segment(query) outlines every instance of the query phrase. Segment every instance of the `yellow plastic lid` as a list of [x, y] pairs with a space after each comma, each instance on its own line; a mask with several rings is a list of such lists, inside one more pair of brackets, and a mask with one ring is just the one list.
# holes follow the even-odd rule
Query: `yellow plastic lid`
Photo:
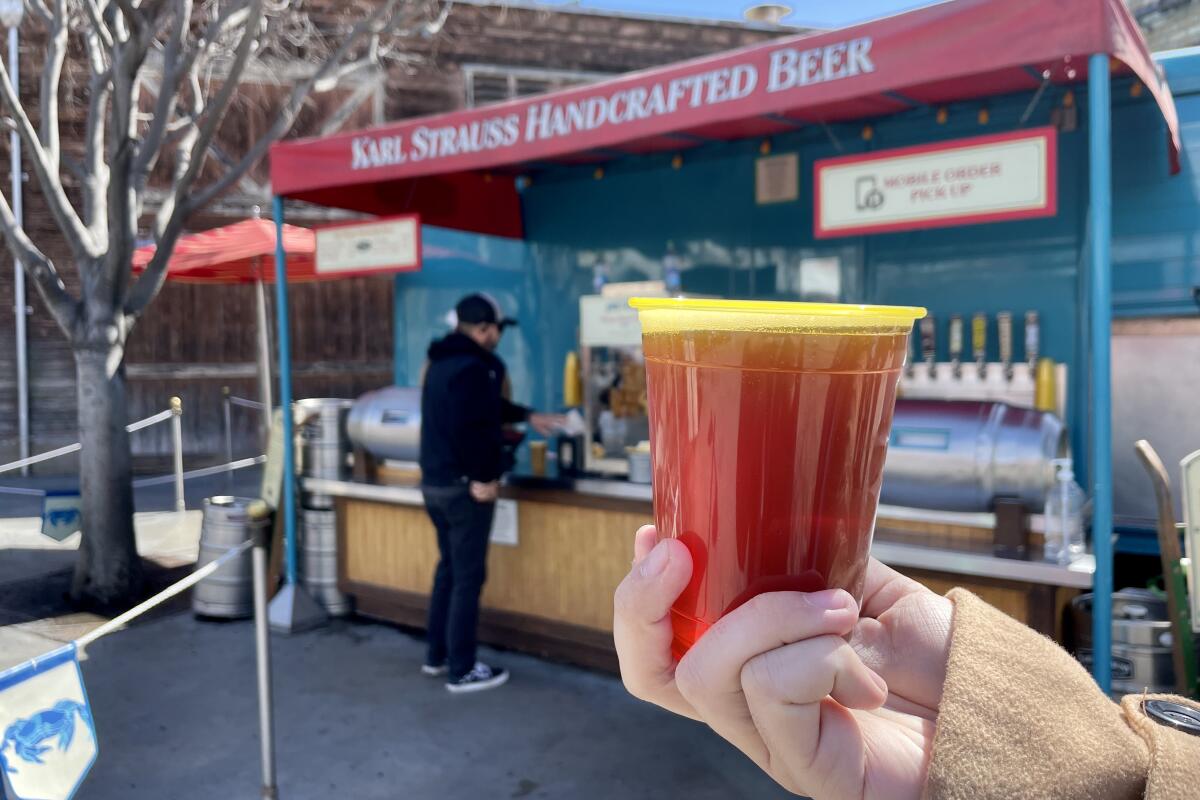
[[919, 307], [764, 301], [635, 297], [630, 299], [630, 306], [638, 310], [644, 333], [663, 333], [693, 330], [729, 330], [795, 332], [825, 332], [841, 334], [909, 333], [914, 322], [926, 316], [926, 308]]

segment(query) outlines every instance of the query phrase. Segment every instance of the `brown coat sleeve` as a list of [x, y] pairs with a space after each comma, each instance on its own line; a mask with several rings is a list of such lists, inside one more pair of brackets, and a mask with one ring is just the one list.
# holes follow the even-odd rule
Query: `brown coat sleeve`
[[1141, 713], [1142, 697], [1126, 697], [1121, 706], [1106, 698], [1083, 667], [1052, 641], [1026, 627], [966, 591], [957, 588], [947, 595], [955, 606], [950, 652], [925, 795], [930, 800], [989, 800], [993, 798], [1098, 798], [1164, 800], [1171, 798], [1200, 797], [1200, 738], [1161, 726]]

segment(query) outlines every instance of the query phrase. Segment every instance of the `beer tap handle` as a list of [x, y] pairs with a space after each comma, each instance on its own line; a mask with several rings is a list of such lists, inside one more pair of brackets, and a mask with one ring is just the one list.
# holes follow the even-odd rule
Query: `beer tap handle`
[[972, 352], [981, 380], [985, 369], [987, 349], [987, 318], [984, 313], [980, 312], [974, 315], [972, 321]]
[[931, 379], [935, 371], [936, 353], [936, 318], [930, 314], [919, 321], [920, 338], [919, 342], [921, 357], [927, 366]]
[[963, 348], [963, 317], [959, 314], [955, 314], [951, 316], [949, 334], [949, 352], [953, 368], [954, 377], [959, 377], [960, 373]]
[[1040, 326], [1039, 315], [1037, 311], [1026, 311], [1025, 316], [1025, 329], [1024, 333], [1025, 343], [1025, 360], [1029, 363], [1031, 371], [1035, 369], [1040, 353]]
[[1012, 313], [1005, 311], [997, 313], [998, 341], [1000, 359], [1002, 363], [1006, 380], [1012, 380], [1013, 346]]

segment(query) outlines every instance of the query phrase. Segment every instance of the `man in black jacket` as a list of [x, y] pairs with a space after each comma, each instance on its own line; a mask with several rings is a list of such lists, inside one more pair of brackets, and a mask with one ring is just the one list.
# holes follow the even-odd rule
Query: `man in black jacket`
[[509, 401], [504, 395], [506, 368], [494, 353], [504, 329], [517, 321], [504, 318], [495, 300], [481, 293], [465, 296], [456, 306], [456, 331], [431, 344], [422, 387], [422, 414], [420, 459], [424, 504], [436, 529], [441, 558], [436, 570], [428, 617], [428, 650], [423, 672], [432, 676], [447, 675], [447, 690], [457, 693], [491, 689], [507, 682], [508, 672], [476, 661], [476, 634], [480, 593], [486, 577], [486, 552], [502, 471], [502, 425], [525, 421], [545, 436], [562, 420], [557, 416], [537, 413]]

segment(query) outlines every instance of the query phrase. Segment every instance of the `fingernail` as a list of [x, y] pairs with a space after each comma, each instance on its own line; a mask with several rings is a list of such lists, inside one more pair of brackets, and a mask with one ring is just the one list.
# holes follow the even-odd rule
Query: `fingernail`
[[656, 577], [663, 572], [669, 560], [669, 548], [664, 541], [660, 541], [652, 550], [650, 554], [645, 558], [641, 564], [640, 570], [643, 577], [650, 578]]
[[813, 593], [809, 595], [809, 601], [815, 606], [827, 610], [840, 610], [848, 607], [852, 601], [851, 597], [848, 593], [841, 589], [832, 589]]
[[872, 670], [868, 669], [868, 671], [872, 679], [881, 692], [886, 695], [888, 692], [887, 684], [882, 677]]

